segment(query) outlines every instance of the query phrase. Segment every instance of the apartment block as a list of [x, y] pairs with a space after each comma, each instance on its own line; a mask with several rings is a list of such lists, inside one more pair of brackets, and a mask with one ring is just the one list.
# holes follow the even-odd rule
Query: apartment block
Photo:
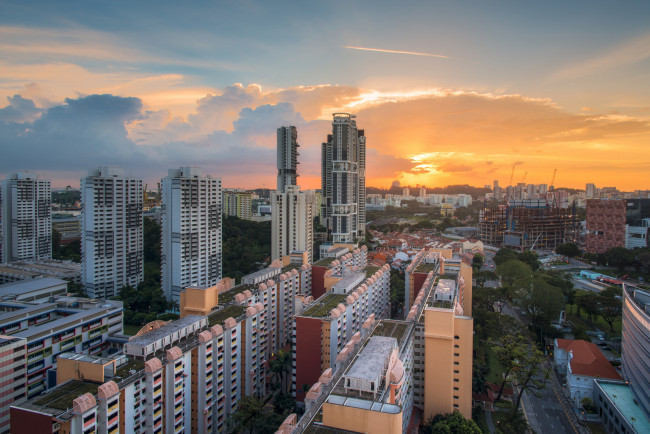
[[27, 380], [26, 367], [27, 338], [14, 337], [7, 335], [0, 335], [0, 394], [3, 398], [0, 407], [0, 432], [8, 432], [9, 426], [9, 410], [11, 405], [24, 401], [26, 397], [25, 384]]
[[328, 135], [327, 142], [322, 143], [321, 154], [321, 190], [323, 195], [321, 215], [321, 220], [324, 226], [331, 230], [333, 243], [355, 243], [365, 235], [365, 210], [366, 202], [365, 179], [365, 167], [366, 139], [363, 130], [358, 130], [356, 122], [356, 116], [346, 113], [333, 113], [332, 134]]
[[390, 278], [389, 267], [386, 263], [382, 268], [374, 267], [344, 269], [337, 275], [332, 274], [325, 277], [331, 279], [331, 287], [325, 294], [307, 306], [302, 314], [294, 316], [292, 341], [293, 369], [292, 393], [300, 402], [304, 399], [303, 385], [312, 385], [324, 370], [331, 368], [335, 370], [337, 357], [354, 334], [360, 332], [363, 324], [369, 318], [386, 318], [389, 312]]
[[348, 353], [339, 358], [339, 373], [326, 369], [309, 391], [305, 399], [306, 413], [298, 422], [296, 415], [290, 415], [277, 432], [283, 433], [298, 432], [330, 431], [392, 433], [408, 432], [412, 409], [413, 333], [413, 324], [403, 321], [393, 321], [389, 320], [375, 321], [369, 320], [366, 327], [347, 344]]
[[50, 180], [39, 179], [35, 173], [29, 172], [19, 172], [8, 175], [2, 183], [0, 196], [2, 207], [1, 216], [2, 228], [2, 245], [0, 251], [0, 263], [18, 260], [36, 260], [51, 259], [52, 253], [51, 190]]
[[313, 264], [311, 268], [312, 272], [312, 286], [310, 295], [315, 299], [319, 298], [329, 289], [326, 284], [326, 273], [327, 276], [340, 274], [344, 269], [351, 269], [352, 267], [363, 268], [367, 266], [367, 246], [357, 247], [353, 245], [346, 245], [336, 244], [328, 247], [323, 258]]
[[284, 126], [277, 129], [277, 166], [278, 170], [277, 179], [277, 193], [285, 193], [288, 186], [297, 186], [297, 179], [298, 175], [297, 171], [298, 159], [299, 154], [297, 149], [299, 145], [297, 142], [297, 130], [295, 126]]
[[88, 176], [81, 180], [81, 190], [82, 212], [81, 216], [82, 252], [82, 282], [89, 296], [96, 298], [112, 298], [119, 294], [120, 289], [125, 286], [136, 287], [143, 279], [143, 225], [142, 206], [143, 202], [142, 181], [125, 175], [121, 168], [101, 167], [96, 170], [89, 171]]
[[585, 247], [588, 252], [595, 253], [603, 253], [612, 248], [625, 246], [626, 218], [626, 200], [593, 199], [587, 200], [586, 215], [586, 226], [587, 232], [585, 240]]
[[413, 259], [405, 271], [405, 289], [404, 312], [406, 316], [429, 273], [434, 270], [439, 271], [444, 275], [444, 266], [445, 260], [452, 258], [453, 254], [452, 249], [422, 249]]
[[70, 261], [65, 261], [50, 259], [45, 260], [33, 261], [16, 261], [0, 264], [0, 284], [33, 279], [41, 277], [50, 277], [64, 280], [75, 283], [81, 283], [81, 264]]
[[189, 286], [211, 286], [221, 280], [221, 260], [222, 256], [221, 237], [221, 179], [202, 175], [200, 168], [182, 167], [176, 170], [170, 170], [168, 176], [162, 180], [162, 203], [161, 283], [164, 294], [171, 301], [178, 302], [182, 290]]
[[285, 186], [285, 192], [276, 192], [271, 195], [272, 217], [272, 249], [271, 254], [272, 260], [280, 259], [296, 251], [307, 252], [308, 262], [312, 262], [313, 250], [313, 217], [314, 195], [313, 191], [300, 191], [300, 186]]
[[241, 219], [252, 220], [252, 193], [250, 192], [242, 191], [234, 189], [223, 189], [223, 211], [224, 215], [237, 217]]

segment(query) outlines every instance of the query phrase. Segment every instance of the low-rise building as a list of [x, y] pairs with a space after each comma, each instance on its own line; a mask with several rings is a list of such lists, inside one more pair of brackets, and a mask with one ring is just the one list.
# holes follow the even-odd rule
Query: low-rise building
[[37, 261], [16, 261], [3, 264], [0, 264], [0, 284], [31, 279], [39, 277], [51, 277], [68, 281], [74, 283], [81, 283], [81, 264], [68, 261], [46, 259]]
[[594, 380], [599, 379], [621, 380], [620, 376], [601, 351], [595, 344], [582, 340], [555, 339], [554, 348], [554, 362], [559, 372], [566, 376], [566, 382], [575, 411], [581, 407], [581, 400], [585, 398], [593, 399], [594, 393]]

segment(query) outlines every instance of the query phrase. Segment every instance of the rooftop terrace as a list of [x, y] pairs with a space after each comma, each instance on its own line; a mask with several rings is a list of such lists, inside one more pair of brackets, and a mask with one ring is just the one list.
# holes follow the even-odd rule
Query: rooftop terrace
[[225, 320], [230, 317], [236, 319], [242, 315], [245, 311], [248, 306], [238, 305], [229, 305], [221, 309], [209, 314], [208, 317], [208, 323], [209, 327], [216, 325], [222, 325]]
[[364, 270], [366, 274], [366, 278], [368, 278], [370, 277], [380, 269], [380, 267], [372, 266], [366, 266], [364, 269]]
[[344, 302], [347, 296], [346, 294], [336, 294], [330, 293], [323, 296], [318, 300], [313, 305], [303, 312], [301, 316], [312, 317], [320, 318], [329, 316], [331, 310], [335, 308], [339, 304]]
[[246, 284], [240, 284], [227, 291], [218, 294], [218, 301], [219, 305], [223, 305], [228, 304], [233, 301], [236, 295], [248, 290], [252, 292], [256, 291], [258, 289], [258, 285]]
[[31, 402], [35, 405], [57, 410], [64, 411], [72, 408], [73, 400], [86, 393], [90, 393], [96, 396], [99, 385], [101, 384], [84, 381], [71, 380], [52, 389]]
[[414, 272], [421, 273], [428, 273], [437, 269], [438, 265], [437, 263], [427, 263], [421, 262], [416, 268]]
[[116, 377], [120, 377], [113, 380], [119, 381], [119, 379], [123, 379], [127, 378], [131, 375], [131, 371], [135, 371], [137, 372], [144, 369], [144, 361], [137, 359], [133, 358], [129, 358], [126, 363], [124, 363], [116, 368]]
[[330, 265], [336, 258], [323, 258], [313, 264], [313, 265], [320, 266], [324, 266], [326, 267]]
[[650, 421], [644, 411], [639, 405], [633, 394], [629, 385], [622, 383], [597, 380], [598, 384], [613, 403], [629, 424], [633, 426], [639, 433], [650, 432]]
[[400, 347], [404, 339], [407, 335], [407, 332], [410, 325], [403, 321], [381, 320], [372, 332], [371, 336], [380, 336], [391, 337], [397, 339]]

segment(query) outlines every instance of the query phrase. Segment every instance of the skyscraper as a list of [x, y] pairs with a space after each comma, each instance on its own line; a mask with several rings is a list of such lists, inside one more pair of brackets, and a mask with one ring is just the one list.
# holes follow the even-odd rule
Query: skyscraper
[[299, 146], [297, 142], [297, 131], [295, 126], [290, 126], [286, 127], [281, 127], [277, 129], [277, 166], [278, 170], [277, 181], [277, 191], [281, 193], [285, 192], [287, 186], [297, 185], [297, 167], [298, 163], [297, 158], [299, 154], [297, 150]]
[[301, 192], [299, 186], [287, 186], [284, 193], [277, 192], [272, 194], [271, 198], [272, 210], [272, 260], [279, 259], [288, 255], [293, 251], [307, 251], [310, 264], [312, 261], [313, 253], [313, 221], [314, 191]]
[[168, 299], [175, 302], [179, 300], [180, 292], [189, 286], [213, 286], [221, 279], [222, 246], [221, 241], [221, 220], [222, 204], [221, 179], [202, 175], [200, 168], [182, 167], [178, 169], [170, 169], [167, 177], [162, 180], [162, 226], [161, 265], [162, 269], [161, 282], [163, 292]]
[[2, 182], [2, 236], [1, 262], [9, 262], [15, 260], [34, 260], [51, 259], [52, 251], [51, 202], [51, 188], [49, 180], [38, 179], [35, 173], [25, 171], [11, 174]]
[[357, 128], [355, 116], [345, 113], [334, 113], [333, 118], [333, 132], [322, 145], [321, 179], [323, 195], [321, 218], [324, 224], [331, 232], [332, 242], [337, 243], [352, 243], [364, 236], [365, 232], [365, 154], [366, 144], [364, 131]]
[[81, 191], [82, 209], [81, 222], [82, 244], [82, 282], [91, 298], [110, 298], [118, 295], [121, 288], [125, 286], [136, 287], [143, 279], [143, 199], [142, 180], [126, 176], [121, 168], [101, 167], [96, 170], [89, 171], [88, 176], [81, 180]]

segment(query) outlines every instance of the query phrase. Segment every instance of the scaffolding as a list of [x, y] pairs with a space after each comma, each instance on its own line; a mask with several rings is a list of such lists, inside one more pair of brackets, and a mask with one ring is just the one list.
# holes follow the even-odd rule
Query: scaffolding
[[549, 203], [543, 200], [518, 200], [503, 204], [496, 204], [486, 205], [479, 215], [479, 228], [481, 239], [485, 244], [497, 247], [507, 247], [520, 250], [554, 250], [561, 244], [572, 241], [576, 242], [579, 235], [579, 223], [576, 217], [575, 205], [569, 208], [558, 208], [554, 202]]

